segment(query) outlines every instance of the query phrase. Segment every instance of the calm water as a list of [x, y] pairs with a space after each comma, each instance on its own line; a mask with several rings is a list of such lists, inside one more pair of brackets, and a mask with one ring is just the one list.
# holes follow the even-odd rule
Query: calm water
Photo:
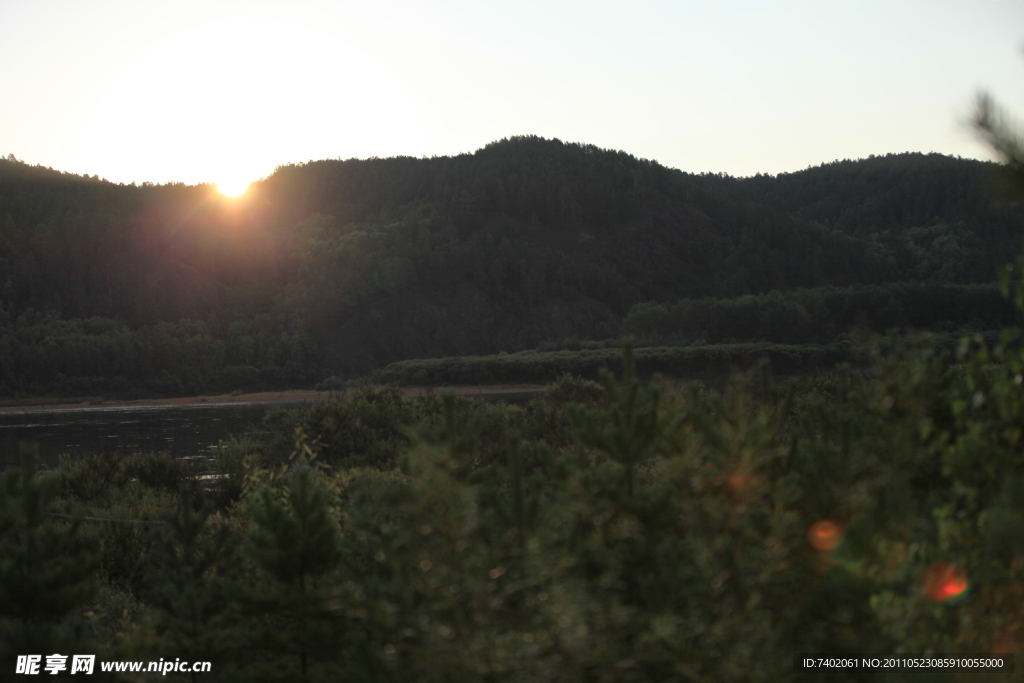
[[39, 443], [41, 461], [55, 465], [60, 454], [82, 455], [96, 453], [169, 452], [178, 456], [209, 455], [211, 445], [234, 434], [240, 434], [259, 423], [268, 410], [284, 405], [298, 408], [301, 404], [248, 403], [219, 405], [174, 406], [103, 407], [79, 409], [59, 409], [40, 411], [0, 412], [0, 469], [19, 461], [18, 442], [25, 441]]
[[[258, 425], [269, 410], [279, 407], [301, 408], [302, 403], [254, 403], [177, 406], [106, 407], [0, 412], [0, 470], [19, 462], [19, 441], [38, 443], [41, 459], [45, 464], [56, 465], [60, 455], [65, 453], [75, 456], [102, 453], [167, 452], [177, 456], [202, 456], [210, 454], [210, 447], [234, 434], [241, 434]], [[523, 404], [535, 396], [535, 391], [512, 394], [487, 395], [476, 397], [483, 400]]]

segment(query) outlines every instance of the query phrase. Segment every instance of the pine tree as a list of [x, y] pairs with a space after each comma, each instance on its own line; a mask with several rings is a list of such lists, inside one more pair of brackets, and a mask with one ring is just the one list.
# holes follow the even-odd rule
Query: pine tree
[[608, 455], [623, 468], [623, 476], [629, 495], [632, 495], [636, 468], [647, 459], [653, 456], [661, 430], [658, 412], [659, 393], [654, 386], [642, 387], [636, 376], [632, 346], [627, 344], [623, 351], [623, 377], [621, 386], [615, 381], [614, 377], [606, 368], [600, 375], [611, 406], [606, 414], [596, 415], [578, 408], [571, 414], [577, 437], [581, 444]]
[[[249, 596], [251, 607], [263, 615], [265, 623], [258, 642], [273, 652], [297, 657], [302, 681], [310, 680], [312, 663], [337, 658], [341, 651], [336, 612], [329, 578], [341, 559], [339, 528], [331, 513], [326, 490], [318, 484], [312, 469], [302, 466], [287, 487], [280, 501], [268, 487], [259, 491], [250, 507], [250, 514], [255, 526], [248, 539], [247, 550], [267, 578]], [[294, 674], [282, 669], [284, 680], [294, 680]]]
[[77, 522], [68, 523], [50, 515], [51, 504], [60, 487], [60, 477], [55, 474], [38, 475], [36, 464], [37, 448], [21, 445], [22, 465], [5, 471], [0, 487], [0, 650], [5, 667], [18, 654], [70, 654], [73, 647], [81, 651], [84, 635], [71, 633], [66, 621], [74, 611], [88, 601], [93, 592], [92, 575], [96, 561], [92, 552], [81, 544], [76, 536]]
[[1007, 190], [1018, 197], [1024, 194], [1024, 137], [1018, 124], [1011, 119], [995, 102], [988, 93], [980, 93], [977, 99], [973, 123], [981, 138], [990, 145], [1003, 161], [1005, 165], [1002, 170], [1003, 180]]
[[[232, 598], [228, 576], [236, 560], [232, 540], [225, 526], [216, 534], [210, 534], [207, 523], [210, 510], [206, 507], [196, 513], [192, 509], [192, 492], [183, 488], [177, 504], [167, 519], [167, 530], [151, 551], [147, 576], [147, 602], [158, 610], [157, 629], [161, 656], [180, 654], [194, 661], [223, 662], [244, 639], [243, 627], [237, 607]], [[197, 673], [191, 673], [191, 680], [197, 681]]]

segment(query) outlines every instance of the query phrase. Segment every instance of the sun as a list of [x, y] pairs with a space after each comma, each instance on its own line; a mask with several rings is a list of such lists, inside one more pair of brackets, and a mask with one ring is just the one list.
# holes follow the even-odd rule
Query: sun
[[217, 183], [217, 190], [227, 197], [235, 198], [240, 196], [245, 193], [251, 182], [239, 180], [229, 180]]

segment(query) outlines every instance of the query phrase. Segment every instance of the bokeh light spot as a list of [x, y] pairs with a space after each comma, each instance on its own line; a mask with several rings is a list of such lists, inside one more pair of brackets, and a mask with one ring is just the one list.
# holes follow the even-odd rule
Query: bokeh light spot
[[964, 573], [949, 563], [934, 563], [926, 571], [924, 583], [925, 596], [930, 600], [937, 602], [945, 602], [963, 595], [969, 587], [969, 583]]
[[808, 530], [807, 535], [807, 539], [811, 546], [820, 551], [829, 551], [835, 548], [839, 543], [843, 534], [842, 528], [836, 523], [830, 520], [821, 520], [811, 525]]

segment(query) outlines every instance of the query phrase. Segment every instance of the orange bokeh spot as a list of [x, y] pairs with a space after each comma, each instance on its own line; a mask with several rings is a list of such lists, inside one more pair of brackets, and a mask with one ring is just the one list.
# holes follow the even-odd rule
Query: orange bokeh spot
[[727, 490], [731, 498], [735, 501], [741, 503], [746, 502], [757, 493], [758, 488], [760, 485], [760, 479], [755, 475], [745, 466], [741, 466], [738, 470], [726, 479]]
[[944, 602], [962, 595], [968, 589], [969, 583], [966, 576], [954, 566], [948, 563], [934, 563], [926, 571], [924, 583], [925, 596], [930, 600], [938, 602]]
[[838, 544], [842, 537], [843, 531], [841, 527], [835, 522], [828, 520], [821, 520], [811, 525], [808, 530], [807, 534], [807, 538], [812, 547], [820, 551], [829, 551], [835, 548]]
[[750, 482], [748, 477], [741, 475], [733, 475], [728, 480], [728, 486], [731, 494], [738, 496], [744, 495], [749, 487]]

